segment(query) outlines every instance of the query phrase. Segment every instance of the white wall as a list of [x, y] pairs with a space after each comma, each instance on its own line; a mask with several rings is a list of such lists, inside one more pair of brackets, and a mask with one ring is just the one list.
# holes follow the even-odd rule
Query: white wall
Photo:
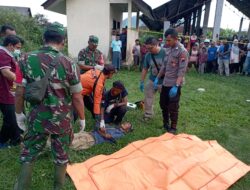
[[129, 64], [133, 64], [133, 56], [132, 51], [134, 43], [135, 45], [135, 40], [139, 38], [139, 34], [138, 31], [134, 30], [128, 29], [127, 34], [127, 45], [126, 60], [126, 64], [131, 65]]
[[98, 49], [103, 52], [105, 57], [108, 55], [110, 30], [109, 31], [110, 21], [110, 9], [109, 0], [67, 0], [66, 3], [67, 21], [68, 35], [68, 39], [69, 55], [76, 58], [80, 50], [88, 45], [88, 37], [91, 35], [95, 35], [99, 38], [99, 42]]

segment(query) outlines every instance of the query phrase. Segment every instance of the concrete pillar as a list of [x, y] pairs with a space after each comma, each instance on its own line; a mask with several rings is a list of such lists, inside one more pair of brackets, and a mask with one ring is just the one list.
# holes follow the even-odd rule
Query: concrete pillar
[[210, 12], [211, 1], [207, 1], [205, 5], [205, 11], [203, 25], [203, 35], [207, 36], [207, 35], [208, 29], [207, 31], [208, 27], [208, 23]]
[[241, 36], [242, 27], [243, 23], [243, 16], [240, 21], [240, 24], [238, 34], [238, 38], [242, 37]]
[[184, 24], [183, 35], [185, 35], [187, 31], [188, 19], [188, 17], [185, 17], [184, 20]]
[[139, 13], [140, 13], [138, 9], [136, 17], [136, 29], [139, 30]]
[[126, 58], [126, 64], [130, 65], [131, 64], [133, 59], [132, 56], [132, 47], [134, 44], [133, 34], [134, 32], [132, 29], [132, 0], [129, 0], [128, 3], [128, 22], [127, 37], [127, 41]]
[[[191, 14], [188, 19], [187, 30], [188, 35], [190, 35], [191, 21]], [[185, 35], [186, 35], [186, 34], [185, 33]]]
[[193, 18], [192, 27], [191, 34], [195, 33], [196, 25], [196, 23], [197, 11], [196, 9], [193, 13]]
[[199, 36], [200, 36], [200, 30], [201, 20], [202, 10], [202, 6], [199, 10], [198, 8], [198, 15], [197, 20], [196, 31], [196, 35]]
[[216, 9], [214, 23], [213, 36], [213, 40], [215, 41], [219, 39], [220, 31], [220, 27], [222, 15], [223, 8], [224, 2], [224, 0], [217, 0], [216, 5]]
[[247, 37], [250, 41], [250, 24], [249, 22], [248, 35], [247, 33]]
[[129, 1], [128, 4], [128, 27], [127, 25], [128, 29], [131, 29], [132, 25], [132, 1]]
[[165, 20], [164, 23], [164, 27], [163, 32], [164, 34], [166, 30], [170, 28], [170, 21]]

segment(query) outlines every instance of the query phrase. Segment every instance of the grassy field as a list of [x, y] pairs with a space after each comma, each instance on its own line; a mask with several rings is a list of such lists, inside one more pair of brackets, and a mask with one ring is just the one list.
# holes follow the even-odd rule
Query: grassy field
[[[199, 75], [191, 70], [186, 77], [186, 85], [182, 88], [182, 92], [178, 130], [179, 133], [186, 133], [195, 135], [204, 140], [216, 140], [225, 148], [246, 164], [250, 164], [250, 103], [245, 101], [250, 98], [250, 77], [234, 76], [224, 77], [213, 75]], [[71, 162], [80, 162], [99, 154], [109, 154], [114, 152], [125, 146], [130, 142], [153, 136], [159, 136], [165, 132], [162, 127], [161, 112], [159, 106], [159, 95], [157, 95], [154, 106], [155, 114], [154, 119], [146, 123], [141, 123], [141, 118], [143, 113], [139, 110], [133, 110], [128, 112], [125, 118], [126, 121], [131, 121], [135, 128], [134, 132], [119, 140], [117, 145], [107, 144], [98, 145], [84, 151], [70, 151]], [[18, 147], [8, 149], [0, 150], [0, 190], [10, 190], [12, 188], [20, 167], [18, 160], [20, 149]], [[51, 189], [53, 182], [53, 165], [50, 152], [46, 150], [38, 159], [34, 168], [32, 182], [32, 189], [37, 190], [44, 190]], [[111, 82], [118, 79], [124, 81], [129, 93], [129, 101], [134, 102], [143, 99], [143, 95], [138, 88], [141, 73], [132, 71], [122, 71], [107, 83], [107, 87], [111, 87]], [[250, 189], [250, 174], [248, 174], [231, 187], [230, 190], [246, 190]], [[93, 123], [88, 112], [87, 115], [87, 130], [91, 130]], [[68, 177], [65, 185], [65, 189], [74, 189], [74, 185]], [[205, 88], [206, 92], [198, 92], [196, 88]]]

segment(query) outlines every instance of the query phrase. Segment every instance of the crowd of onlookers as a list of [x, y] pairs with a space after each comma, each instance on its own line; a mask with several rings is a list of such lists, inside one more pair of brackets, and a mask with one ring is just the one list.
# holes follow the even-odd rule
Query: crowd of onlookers
[[[190, 36], [181, 36], [178, 41], [188, 50], [189, 54], [189, 62], [187, 70], [188, 72], [193, 66], [198, 73], [213, 73], [228, 76], [234, 74], [238, 74], [250, 76], [250, 44], [248, 39], [242, 39], [238, 40], [236, 35], [230, 40], [222, 40], [214, 41], [209, 39], [199, 38], [194, 34]], [[144, 57], [147, 52], [144, 44], [140, 44], [139, 40], [136, 40], [132, 52], [134, 56], [134, 65], [141, 65], [142, 66], [144, 61]], [[159, 46], [167, 48], [162, 38], [158, 38]]]

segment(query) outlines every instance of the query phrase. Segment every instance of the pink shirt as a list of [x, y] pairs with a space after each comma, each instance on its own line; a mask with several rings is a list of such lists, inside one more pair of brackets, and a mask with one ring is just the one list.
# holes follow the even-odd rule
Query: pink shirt
[[208, 54], [207, 53], [203, 53], [201, 52], [199, 56], [199, 64], [206, 63], [208, 59]]

